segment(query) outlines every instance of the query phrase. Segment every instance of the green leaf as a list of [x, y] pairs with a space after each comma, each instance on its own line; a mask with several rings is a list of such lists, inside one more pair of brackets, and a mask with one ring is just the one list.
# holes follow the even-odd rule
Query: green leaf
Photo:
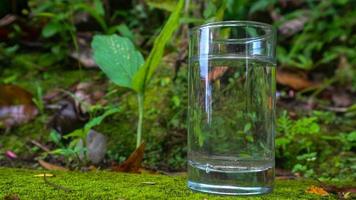
[[289, 139], [281, 137], [282, 138], [278, 138], [274, 141], [276, 142], [276, 147], [283, 147], [291, 142]]
[[174, 0], [146, 0], [145, 2], [150, 6], [156, 8], [165, 10], [170, 11], [174, 11], [176, 5], [176, 1]]
[[226, 10], [226, 1], [223, 1], [220, 7], [216, 12], [215, 17], [215, 21], [222, 21], [224, 19], [224, 15]]
[[70, 142], [68, 146], [69, 148], [70, 149], [74, 150], [74, 149], [78, 144], [81, 140], [80, 138], [75, 138], [77, 139], [74, 139]]
[[50, 133], [49, 137], [51, 141], [55, 143], [55, 144], [59, 144], [61, 139], [61, 135], [54, 130], [53, 129]]
[[356, 140], [356, 131], [354, 131], [350, 133], [347, 135], [347, 140], [350, 142], [355, 142]]
[[90, 130], [92, 128], [102, 123], [102, 122], [107, 116], [111, 115], [120, 111], [120, 110], [116, 108], [113, 108], [106, 111], [106, 112], [99, 116], [92, 119], [88, 122], [86, 124], [84, 127], [84, 128], [77, 129], [68, 134], [62, 137], [65, 139], [67, 139], [71, 137], [74, 138], [85, 138], [88, 133]]
[[103, 5], [102, 0], [94, 0], [94, 7], [96, 11], [100, 16], [104, 16], [105, 15], [105, 11]]
[[252, 123], [247, 123], [244, 127], [244, 133], [246, 133], [251, 130], [252, 125], [250, 124]]
[[95, 126], [96, 126], [102, 123], [102, 122], [107, 116], [111, 115], [120, 111], [120, 110], [116, 108], [112, 108], [112, 109], [107, 110], [105, 113], [99, 116], [92, 119], [87, 123], [86, 122], [85, 129], [85, 130], [89, 130]]
[[68, 134], [62, 137], [65, 139], [72, 138], [70, 137], [74, 138], [76, 137], [79, 138], [84, 138], [86, 136], [87, 132], [85, 132], [85, 130], [81, 128], [79, 129], [77, 129]]
[[249, 11], [249, 14], [252, 14], [258, 11], [265, 10], [271, 5], [275, 4], [276, 0], [258, 0], [260, 1], [256, 1], [251, 7]]
[[52, 21], [46, 25], [43, 29], [42, 32], [42, 36], [46, 38], [52, 37], [54, 35], [59, 32], [61, 28], [61, 24], [59, 22], [55, 21]]
[[132, 80], [134, 76], [137, 72], [144, 61], [142, 54], [136, 50], [132, 42], [127, 38], [121, 37], [116, 35], [106, 36], [102, 36], [98, 35], [100, 36], [95, 36], [92, 43], [92, 47], [94, 52], [94, 59], [99, 66], [110, 79], [117, 85], [125, 87], [132, 88]]
[[208, 17], [213, 17], [213, 15], [215, 15], [217, 9], [215, 5], [212, 1], [208, 1], [208, 3], [205, 9], [204, 10], [203, 15], [205, 19], [210, 18]]
[[51, 154], [57, 155], [61, 155], [67, 157], [74, 155], [75, 153], [72, 149], [68, 148], [59, 148], [61, 149], [56, 149], [52, 151], [48, 152]]
[[134, 75], [133, 79], [133, 83], [132, 87], [138, 92], [144, 93], [143, 92], [146, 86], [160, 62], [164, 52], [164, 48], [167, 42], [168, 42], [172, 35], [179, 26], [179, 22], [180, 14], [184, 4], [184, 0], [179, 0], [178, 4], [175, 9], [170, 16], [167, 22], [164, 26], [162, 30], [156, 39], [155, 39], [153, 48], [143, 66], [139, 69], [138, 73]]

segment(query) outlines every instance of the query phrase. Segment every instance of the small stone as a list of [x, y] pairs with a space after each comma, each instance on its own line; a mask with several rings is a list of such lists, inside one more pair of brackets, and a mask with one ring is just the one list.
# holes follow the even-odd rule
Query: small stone
[[[91, 129], [88, 134], [86, 138], [86, 147], [87, 149], [86, 158], [94, 164], [97, 164], [101, 162], [104, 158], [106, 153], [107, 147], [107, 137], [102, 134], [96, 131]], [[83, 141], [80, 139], [76, 146], [78, 147], [76, 148], [83, 148]], [[85, 153], [81, 152], [79, 153], [79, 157], [82, 161], [84, 158], [84, 154]]]
[[102, 134], [91, 129], [87, 136], [86, 143], [86, 144], [88, 151], [87, 155], [89, 160], [93, 163], [96, 164], [100, 163], [104, 158], [106, 153], [107, 147], [107, 137]]

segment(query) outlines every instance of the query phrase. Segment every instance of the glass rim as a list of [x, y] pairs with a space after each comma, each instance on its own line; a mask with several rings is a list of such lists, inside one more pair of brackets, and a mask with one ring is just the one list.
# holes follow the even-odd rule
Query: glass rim
[[266, 23], [254, 21], [250, 21], [246, 20], [247, 21], [241, 20], [231, 20], [227, 21], [223, 21], [211, 22], [190, 28], [189, 33], [190, 36], [194, 32], [207, 28], [214, 28], [219, 27], [217, 28], [224, 27], [244, 27], [248, 26], [256, 28], [261, 28], [265, 33], [257, 36], [244, 38], [238, 39], [236, 40], [256, 40], [271, 37], [274, 32], [275, 32], [275, 28], [271, 25]]

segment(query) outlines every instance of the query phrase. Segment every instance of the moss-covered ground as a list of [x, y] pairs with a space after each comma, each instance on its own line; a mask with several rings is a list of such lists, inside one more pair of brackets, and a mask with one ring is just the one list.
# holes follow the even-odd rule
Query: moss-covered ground
[[38, 199], [59, 199], [63, 200], [76, 199], [113, 199], [117, 200], [130, 199], [186, 199], [193, 200], [197, 199], [202, 200], [206, 199], [210, 200], [217, 199], [336, 199], [336, 196], [330, 195], [322, 197], [314, 194], [309, 194], [304, 191], [311, 185], [317, 185], [316, 182], [309, 180], [277, 180], [274, 192], [267, 195], [243, 197], [233, 197], [210, 195], [201, 193], [193, 192], [186, 187], [186, 176], [172, 176], [144, 174], [131, 174], [101, 171], [93, 172], [62, 172], [58, 171], [46, 172], [56, 176], [52, 177], [47, 177], [45, 182], [44, 177], [35, 176], [46, 171], [41, 170], [34, 170], [7, 168], [0, 168], [0, 199], [20, 199], [22, 200], [29, 199], [33, 200]]

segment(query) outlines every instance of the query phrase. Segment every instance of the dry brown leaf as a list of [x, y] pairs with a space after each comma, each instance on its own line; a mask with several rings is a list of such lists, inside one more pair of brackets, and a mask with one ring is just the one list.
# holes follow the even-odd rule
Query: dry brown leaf
[[6, 15], [0, 19], [0, 27], [6, 26], [14, 22], [17, 18], [15, 15], [8, 14]]
[[310, 19], [306, 16], [300, 16], [300, 17], [286, 21], [282, 24], [280, 26], [278, 29], [281, 33], [283, 35], [287, 36], [291, 36], [304, 29], [304, 24]]
[[284, 85], [291, 87], [292, 89], [299, 90], [315, 87], [317, 87], [317, 84], [314, 83], [305, 78], [301, 77], [294, 73], [283, 71], [279, 71], [277, 72], [277, 76], [276, 78], [278, 83]]
[[57, 111], [51, 119], [48, 124], [48, 126], [54, 129], [59, 133], [63, 134], [67, 134], [77, 129], [82, 128], [87, 121], [88, 119], [88, 114], [83, 111], [82, 111], [81, 107], [76, 105], [75, 100], [73, 99], [67, 98], [69, 99], [60, 100], [57, 104], [58, 108]]
[[219, 78], [224, 75], [224, 74], [228, 69], [229, 68], [225, 66], [221, 66], [219, 67], [214, 67], [214, 69], [210, 72], [209, 72], [208, 76], [208, 80], [211, 81], [213, 81]]
[[294, 179], [296, 178], [295, 173], [294, 175], [291, 171], [279, 168], [276, 168], [275, 171], [276, 175], [276, 179], [281, 180], [285, 180]]
[[92, 56], [92, 53], [90, 49], [83, 49], [80, 51], [74, 51], [70, 53], [70, 56], [75, 59], [79, 61], [84, 67], [89, 68], [93, 68], [97, 67], [97, 66]]
[[321, 196], [327, 196], [329, 193], [322, 188], [320, 187], [314, 186], [310, 186], [306, 191], [307, 193], [314, 194]]
[[325, 185], [323, 184], [322, 186], [327, 192], [332, 193], [351, 193], [355, 194], [356, 192], [356, 187], [348, 186], [340, 186], [342, 187], [338, 186], [330, 185]]
[[68, 169], [61, 166], [56, 165], [46, 162], [42, 160], [40, 160], [38, 161], [41, 166], [46, 169], [50, 170], [65, 171], [69, 171]]
[[20, 200], [20, 197], [16, 194], [7, 194], [9, 195], [6, 195], [2, 198], [5, 200]]
[[26, 90], [18, 86], [5, 84], [6, 85], [0, 85], [0, 126], [2, 123], [5, 128], [9, 128], [12, 126], [28, 122], [32, 119], [38, 114], [38, 110], [32, 101], [32, 94]]
[[128, 158], [125, 162], [117, 166], [114, 166], [113, 169], [115, 171], [124, 172], [128, 172], [139, 173], [141, 165], [141, 163], [143, 159], [145, 144], [146, 143], [142, 143]]

